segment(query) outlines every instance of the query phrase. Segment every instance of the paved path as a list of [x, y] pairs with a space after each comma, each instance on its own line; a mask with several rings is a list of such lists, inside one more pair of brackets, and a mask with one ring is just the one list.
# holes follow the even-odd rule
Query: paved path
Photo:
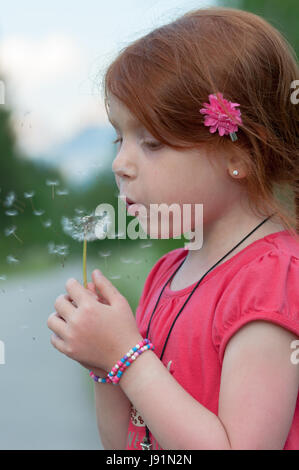
[[0, 364], [0, 449], [102, 449], [97, 427], [94, 406], [93, 385], [86, 369], [57, 351], [50, 343], [51, 332], [47, 326], [47, 318], [54, 310], [54, 303], [57, 296], [65, 292], [65, 282], [70, 277], [76, 277], [73, 272], [81, 272], [81, 265], [68, 265], [63, 269], [54, 270], [36, 277], [24, 277], [10, 281], [0, 281], [0, 340], [4, 342], [5, 352], [5, 364]]

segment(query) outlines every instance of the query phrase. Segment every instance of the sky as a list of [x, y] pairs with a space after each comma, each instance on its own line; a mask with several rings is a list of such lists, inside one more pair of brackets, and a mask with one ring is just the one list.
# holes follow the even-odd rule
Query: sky
[[216, 0], [116, 0], [105, 2], [98, 0], [46, 0], [42, 2], [35, 0], [27, 0], [23, 2], [16, 0], [2, 1], [0, 12], [0, 75], [5, 85], [5, 104], [13, 110], [13, 120], [20, 146], [32, 157], [36, 157], [50, 148], [70, 138], [81, 130], [88, 126], [109, 125], [99, 85], [99, 79], [110, 62], [124, 46], [153, 29], [172, 20], [191, 9], [211, 6], [216, 4]]

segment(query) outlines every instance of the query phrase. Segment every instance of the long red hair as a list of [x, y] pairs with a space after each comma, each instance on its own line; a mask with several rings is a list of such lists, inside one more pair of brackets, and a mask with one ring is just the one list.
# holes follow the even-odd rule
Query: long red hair
[[[157, 28], [123, 48], [104, 73], [103, 84], [105, 105], [107, 111], [109, 91], [118, 97], [155, 138], [176, 149], [191, 148], [203, 143], [219, 147], [221, 152], [238, 153], [248, 171], [247, 177], [237, 181], [246, 186], [253, 210], [263, 216], [276, 212], [284, 226], [299, 240], [299, 144], [299, 108], [290, 97], [293, 92], [291, 85], [299, 76], [298, 60], [294, 51], [282, 34], [265, 20], [257, 15], [239, 9], [210, 7], [212, 8], [192, 10], [169, 23]], [[243, 124], [239, 126], [237, 142], [232, 142], [229, 136], [220, 137], [218, 133], [212, 134], [203, 124], [204, 116], [198, 112], [208, 100], [208, 94], [221, 92], [226, 99], [240, 103]]]

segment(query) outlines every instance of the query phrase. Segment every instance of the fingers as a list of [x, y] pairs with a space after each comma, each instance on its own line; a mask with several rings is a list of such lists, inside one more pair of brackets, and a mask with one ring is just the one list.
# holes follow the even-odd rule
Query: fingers
[[91, 282], [87, 284], [88, 291], [89, 289], [90, 291], [95, 297], [99, 297], [98, 296], [94, 283]]
[[66, 289], [68, 293], [71, 298], [77, 305], [78, 306], [85, 298], [86, 300], [86, 296], [89, 296], [93, 293], [88, 289], [87, 289], [79, 283], [76, 279], [72, 278], [70, 278], [66, 283]]
[[109, 305], [105, 298], [98, 292], [96, 288], [94, 283], [90, 282], [92, 283], [88, 283], [87, 286], [95, 296], [99, 302], [103, 303], [104, 304]]
[[52, 333], [50, 340], [52, 345], [59, 351], [64, 354], [66, 354], [66, 350], [65, 343], [62, 338], [61, 338], [54, 333], [53, 335]]
[[58, 296], [55, 302], [54, 307], [56, 311], [63, 319], [67, 321], [74, 312], [75, 305], [72, 305], [72, 299], [70, 299], [70, 296], [66, 295], [61, 295], [59, 296]]
[[98, 275], [95, 273], [98, 271], [92, 271], [92, 276], [95, 286], [109, 305], [112, 305], [117, 299], [121, 297], [121, 295], [115, 286], [103, 275], [102, 274]]
[[66, 330], [67, 326], [65, 321], [61, 318], [59, 318], [59, 316], [56, 311], [49, 316], [47, 323], [48, 328], [50, 329], [63, 340], [64, 337], [65, 339], [66, 334]]

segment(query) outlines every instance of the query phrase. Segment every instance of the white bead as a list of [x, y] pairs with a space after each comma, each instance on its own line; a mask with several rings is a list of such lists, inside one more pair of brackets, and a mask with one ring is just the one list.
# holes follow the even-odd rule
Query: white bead
[[234, 170], [233, 173], [234, 175], [238, 175], [239, 174], [238, 170]]

